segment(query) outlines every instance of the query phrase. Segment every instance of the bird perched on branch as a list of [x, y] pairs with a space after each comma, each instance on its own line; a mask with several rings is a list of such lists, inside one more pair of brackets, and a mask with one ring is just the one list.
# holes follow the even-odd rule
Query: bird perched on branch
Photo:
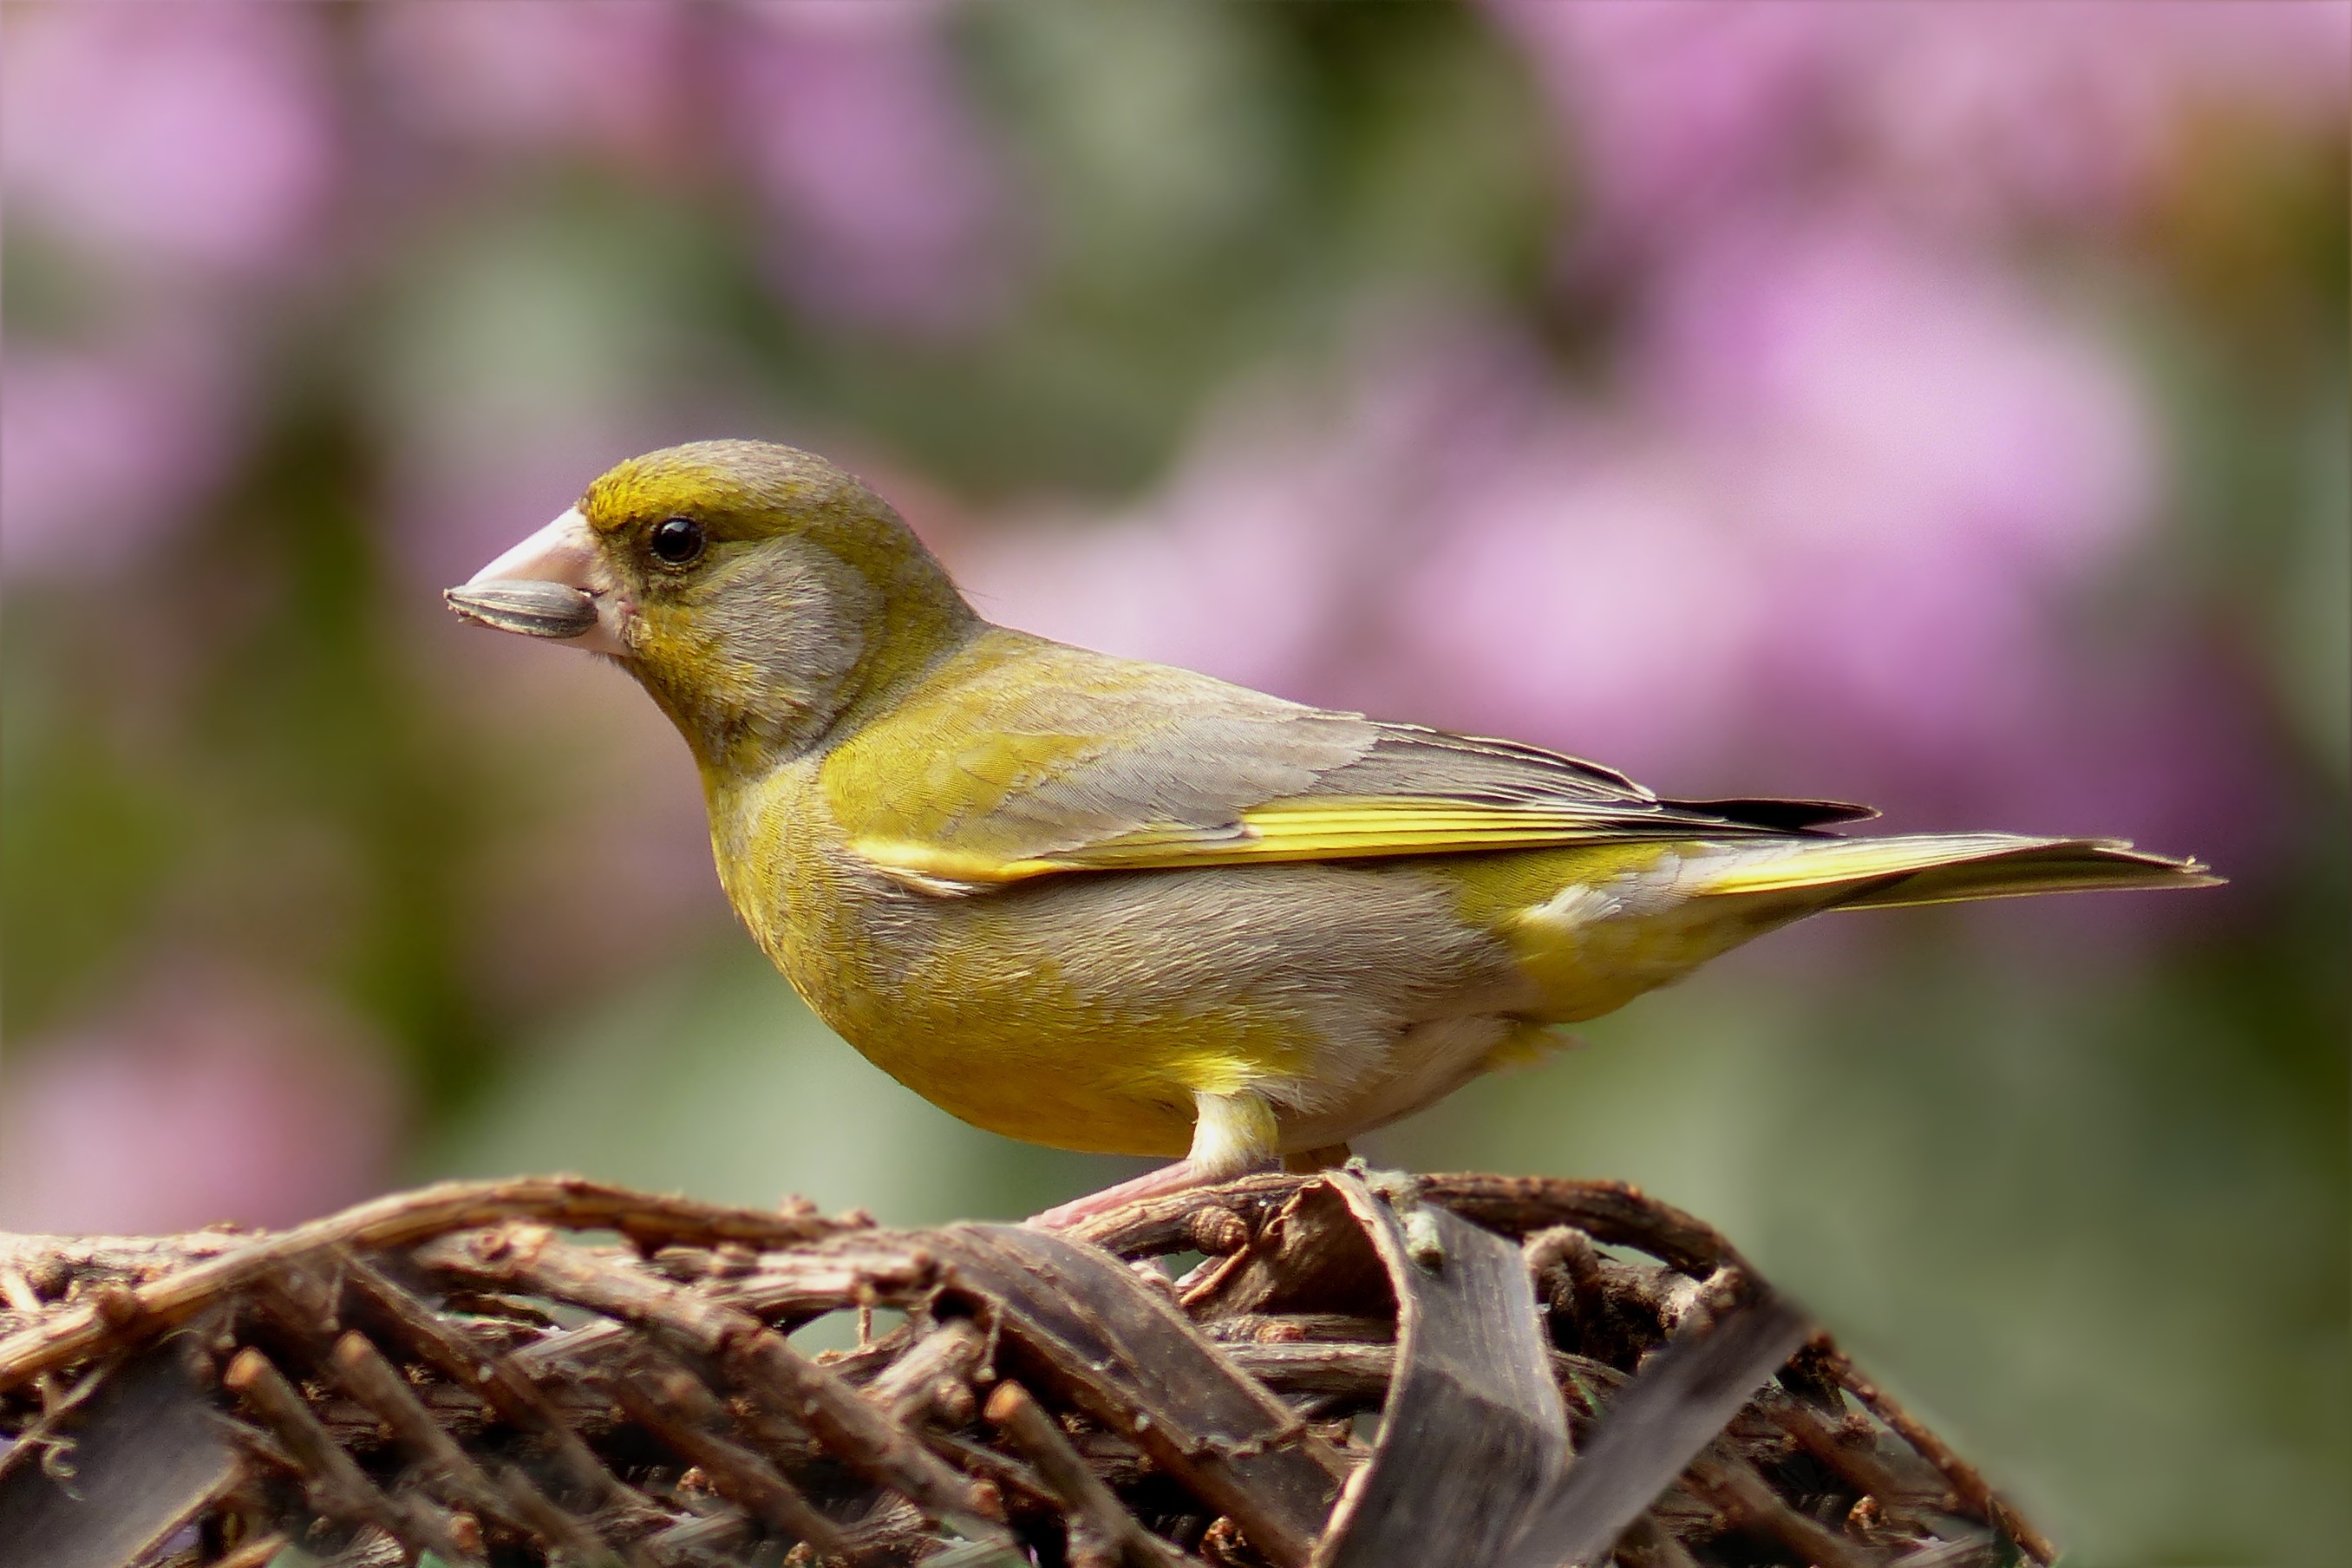
[[2150, 856], [2112, 840], [1981, 833], [1850, 838], [1827, 830], [1870, 812], [1814, 800], [1664, 800], [1613, 771], [1540, 749], [1313, 709], [1187, 671], [1066, 647], [982, 620], [894, 510], [858, 480], [814, 455], [753, 442], [703, 442], [625, 461], [592, 483], [578, 504], [446, 595], [459, 614], [497, 628], [569, 642], [618, 661], [676, 723], [699, 763], [721, 883], [754, 937], [820, 1017], [882, 1068], [950, 1113], [1001, 1134], [1071, 1149], [1182, 1158], [1039, 1218], [1066, 1224], [1123, 1200], [1275, 1164], [1336, 1159], [1349, 1139], [1427, 1106], [1490, 1068], [1541, 1053], [1558, 1026], [1602, 1015], [1754, 936], [1813, 912], [2083, 889], [2192, 887], [2216, 881], [2199, 862]]

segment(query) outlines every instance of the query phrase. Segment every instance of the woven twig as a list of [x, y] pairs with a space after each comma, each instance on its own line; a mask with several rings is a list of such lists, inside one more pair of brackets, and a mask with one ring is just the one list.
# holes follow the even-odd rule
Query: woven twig
[[[1648, 1565], [1811, 1563], [1838, 1568], [2050, 1562], [2051, 1547], [1969, 1468], [1771, 1295], [1720, 1235], [1624, 1185], [1466, 1175], [1412, 1179], [1349, 1173], [1256, 1177], [1114, 1210], [1070, 1238], [1003, 1225], [887, 1232], [862, 1217], [727, 1210], [562, 1178], [425, 1188], [284, 1233], [128, 1239], [2, 1237], [0, 1560], [72, 1568], [259, 1564], [284, 1541], [339, 1563], [466, 1563], [1108, 1564], [1266, 1568], [1535, 1567], [1581, 1558]], [[857, 1348], [806, 1357], [785, 1336], [832, 1312], [858, 1316]], [[1172, 1281], [1164, 1260], [1188, 1251], [1205, 1259]], [[887, 1333], [866, 1331], [877, 1309], [904, 1315]]]

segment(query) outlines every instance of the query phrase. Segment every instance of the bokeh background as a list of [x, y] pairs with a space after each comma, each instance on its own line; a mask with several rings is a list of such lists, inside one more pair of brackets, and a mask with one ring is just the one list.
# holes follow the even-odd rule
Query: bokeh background
[[1015, 1146], [950, 1121], [824, 1034], [736, 929], [717, 889], [685, 752], [627, 679], [583, 657], [459, 627], [436, 593], [561, 509], [609, 461], [684, 437], [763, 436], [831, 453], [895, 500], [998, 620], [1324, 702], [1563, 746], [1685, 795], [1780, 791], [1881, 802], [1889, 826], [2110, 833], [2214, 862], [2226, 890], [1833, 919], [1780, 935], [1585, 1031], [1584, 1047], [1370, 1140], [1384, 1161], [1628, 1177], [1718, 1222], [2091, 1563], [2328, 1563], [2352, 1531], [2347, 1327], [2347, 104], [2352, 5], [2283, 5], [796, 4], [8, 5], [0, 80], [5, 207], [0, 752], [0, 1226], [122, 1231], [299, 1219], [400, 1182], [553, 1167], [752, 1203], [791, 1191], [902, 1222], [1026, 1213], [1128, 1167]]

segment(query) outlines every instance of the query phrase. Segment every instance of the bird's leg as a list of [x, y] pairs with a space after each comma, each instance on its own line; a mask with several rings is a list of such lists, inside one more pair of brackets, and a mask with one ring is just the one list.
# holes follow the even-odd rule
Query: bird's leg
[[1049, 1230], [1066, 1229], [1132, 1201], [1180, 1191], [1213, 1180], [1199, 1175], [1190, 1156], [1033, 1215], [1024, 1223], [1030, 1227]]
[[1276, 1120], [1271, 1104], [1255, 1090], [1243, 1089], [1228, 1093], [1195, 1092], [1196, 1123], [1191, 1149], [1186, 1158], [1032, 1216], [1025, 1224], [1042, 1229], [1064, 1229], [1132, 1201], [1207, 1184], [1274, 1166], [1278, 1160]]
[[1343, 1166], [1354, 1156], [1349, 1144], [1343, 1142], [1286, 1153], [1282, 1159], [1282, 1167], [1286, 1173], [1307, 1173]]

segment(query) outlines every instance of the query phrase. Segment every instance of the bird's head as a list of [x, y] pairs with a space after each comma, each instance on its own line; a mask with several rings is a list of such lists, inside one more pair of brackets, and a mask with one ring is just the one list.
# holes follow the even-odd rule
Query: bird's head
[[461, 616], [500, 629], [567, 642], [620, 661], [673, 718], [708, 772], [755, 771], [813, 745], [863, 704], [880, 700], [961, 642], [979, 623], [936, 560], [887, 503], [856, 479], [820, 458], [779, 445], [724, 440], [674, 447], [625, 461], [595, 480], [572, 508], [445, 595]]

